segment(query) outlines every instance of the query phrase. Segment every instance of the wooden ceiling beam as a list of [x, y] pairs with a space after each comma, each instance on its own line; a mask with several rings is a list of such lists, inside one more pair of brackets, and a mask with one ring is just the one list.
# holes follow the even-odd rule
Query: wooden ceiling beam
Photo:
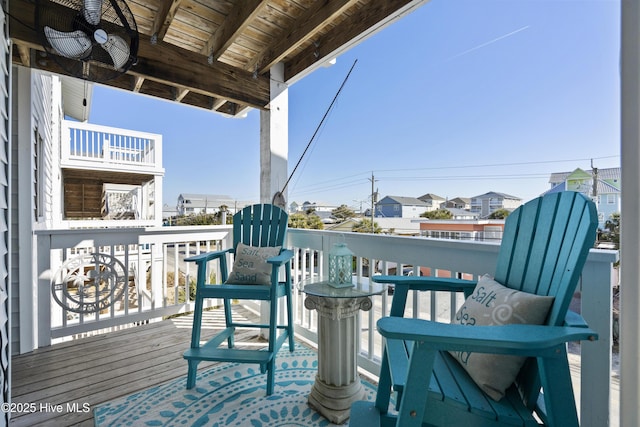
[[209, 64], [206, 57], [194, 52], [185, 50], [168, 43], [158, 41], [156, 45], [152, 45], [148, 37], [140, 34], [140, 40], [137, 63], [127, 73], [167, 84], [180, 86], [190, 91], [217, 98], [222, 98], [235, 102], [247, 104], [253, 107], [264, 109], [269, 102], [269, 94], [270, 86], [268, 77], [256, 76], [250, 73], [219, 62]]
[[189, 90], [188, 89], [180, 88], [175, 88], [177, 89], [175, 97], [175, 101], [180, 102], [182, 101], [185, 96], [189, 93]]
[[214, 99], [212, 107], [213, 110], [217, 110], [221, 108], [227, 101], [223, 99]]
[[254, 59], [250, 64], [249, 69], [255, 69], [257, 65], [258, 73], [265, 73], [275, 64], [279, 62], [305, 42], [312, 39], [325, 27], [338, 16], [342, 15], [347, 10], [357, 2], [357, 0], [332, 0], [324, 2], [318, 1], [314, 2], [310, 8], [298, 18], [288, 34], [280, 38], [279, 42], [272, 46]]
[[267, 0], [243, 0], [236, 3], [222, 25], [217, 29], [209, 40], [205, 44], [201, 51], [201, 53], [215, 61], [222, 55], [249, 24], [251, 20], [257, 16], [267, 4]]
[[[262, 76], [255, 76], [251, 73], [217, 61], [209, 65], [206, 57], [198, 53], [186, 50], [162, 41], [152, 44], [149, 36], [139, 34], [138, 62], [126, 74], [139, 78], [147, 79], [168, 85], [181, 87], [210, 97], [227, 99], [233, 102], [257, 108], [265, 109], [269, 102], [269, 78]], [[43, 51], [39, 36], [35, 30], [34, 15], [35, 5], [27, 0], [11, 0], [10, 5], [10, 16], [16, 18], [10, 25], [10, 37], [15, 42], [31, 48]], [[110, 85], [108, 81], [102, 84]]]
[[162, 8], [158, 12], [151, 31], [151, 35], [156, 37], [156, 40], [163, 40], [173, 20], [182, 0], [175, 0], [171, 1], [165, 1], [161, 2]]
[[140, 92], [141, 89], [144, 82], [144, 78], [138, 77], [137, 76], [134, 80], [134, 86], [132, 90], [134, 92]]
[[23, 66], [27, 67], [31, 67], [30, 49], [27, 47], [21, 44], [15, 44], [14, 48], [16, 49], [20, 57]]

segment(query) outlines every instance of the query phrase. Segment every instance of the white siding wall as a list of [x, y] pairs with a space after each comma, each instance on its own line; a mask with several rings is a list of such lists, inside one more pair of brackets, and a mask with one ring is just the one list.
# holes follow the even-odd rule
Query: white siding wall
[[12, 355], [30, 351], [37, 346], [37, 296], [33, 294], [32, 284], [34, 275], [32, 259], [36, 256], [35, 251], [33, 229], [41, 229], [52, 224], [52, 214], [54, 195], [53, 168], [55, 142], [59, 141], [60, 107], [60, 82], [58, 78], [36, 72], [26, 68], [13, 67], [14, 77], [12, 83], [14, 95], [12, 105], [13, 114], [12, 139], [12, 189], [11, 193], [12, 205], [12, 264], [13, 268], [12, 283]]
[[[19, 307], [19, 273], [18, 269], [19, 251], [18, 232], [16, 220], [19, 217], [17, 209], [17, 179], [16, 173], [17, 169], [16, 161], [18, 148], [15, 142], [18, 138], [18, 126], [17, 119], [21, 113], [18, 106], [17, 96], [14, 95], [11, 103], [11, 142], [10, 146], [11, 154], [10, 160], [11, 164], [11, 191], [9, 195], [10, 199], [11, 223], [11, 240], [10, 244], [11, 252], [11, 290], [10, 294], [11, 298], [11, 334], [10, 332], [12, 353], [16, 353], [19, 349], [20, 323], [18, 310], [15, 308]], [[19, 88], [21, 81], [19, 69], [12, 67], [13, 73], [13, 77], [11, 80], [12, 93], [17, 95], [21, 92]]]
[[[55, 139], [55, 135], [59, 135], [59, 127], [54, 127], [60, 125], [60, 107], [61, 85], [58, 77], [33, 72], [32, 83], [33, 90], [31, 99], [32, 111], [32, 118], [34, 133], [32, 137], [32, 169], [33, 175], [32, 182], [34, 205], [34, 213], [36, 208], [35, 203], [43, 203], [37, 215], [33, 214], [37, 224], [36, 228], [43, 228], [47, 225], [51, 225], [53, 196], [54, 192], [52, 179], [53, 163], [53, 143]], [[38, 147], [37, 137], [41, 139], [42, 147]], [[37, 183], [37, 189], [33, 184]]]
[[401, 217], [404, 218], [419, 218], [421, 214], [428, 210], [423, 206], [416, 206], [408, 205], [406, 206], [402, 206], [402, 210]]

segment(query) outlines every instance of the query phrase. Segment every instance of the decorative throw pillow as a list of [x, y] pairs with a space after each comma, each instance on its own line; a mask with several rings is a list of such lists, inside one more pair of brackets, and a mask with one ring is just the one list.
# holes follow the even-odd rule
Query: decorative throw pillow
[[[457, 312], [453, 323], [470, 325], [543, 324], [554, 299], [552, 296], [540, 296], [507, 288], [487, 275], [483, 275], [479, 280], [473, 292]], [[451, 353], [465, 369], [480, 388], [494, 400], [499, 401], [504, 395], [506, 390], [514, 381], [526, 359], [526, 357], [456, 351]]]
[[271, 285], [271, 280], [272, 266], [265, 261], [269, 258], [279, 255], [281, 248], [280, 246], [274, 247], [255, 247], [239, 243], [236, 249], [234, 262], [232, 271], [225, 283], [230, 284], [250, 284]]

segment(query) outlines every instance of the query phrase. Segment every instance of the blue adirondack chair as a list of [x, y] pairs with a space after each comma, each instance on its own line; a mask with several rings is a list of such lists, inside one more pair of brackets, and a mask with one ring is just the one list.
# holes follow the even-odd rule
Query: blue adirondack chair
[[[184, 259], [197, 264], [197, 273], [195, 305], [191, 343], [191, 347], [183, 354], [188, 363], [187, 389], [191, 389], [195, 386], [198, 363], [203, 360], [258, 364], [262, 372], [267, 372], [267, 395], [273, 394], [274, 387], [275, 355], [287, 339], [290, 351], [294, 351], [294, 338], [292, 315], [291, 288], [291, 260], [294, 252], [283, 248], [288, 221], [288, 214], [277, 206], [266, 204], [258, 204], [246, 207], [233, 216], [233, 247], [226, 250], [204, 253]], [[237, 252], [240, 247], [252, 257], [257, 248], [275, 250], [275, 255], [266, 259], [266, 284], [251, 284], [253, 274], [229, 274], [227, 264], [227, 254], [235, 254], [235, 259], [243, 255]], [[203, 302], [207, 298], [223, 299], [226, 327], [210, 339], [204, 345], [200, 345]], [[231, 302], [236, 299], [269, 301], [270, 312], [268, 325], [234, 321], [231, 309]], [[268, 329], [269, 334], [268, 348], [260, 350], [235, 348], [234, 335], [236, 327]], [[207, 263], [213, 260], [219, 260], [222, 284], [207, 284]], [[283, 297], [286, 301], [286, 324], [278, 324], [278, 301]], [[247, 258], [241, 264], [253, 263], [255, 259]], [[280, 269], [284, 269], [284, 281], [280, 281]], [[234, 264], [234, 272], [243, 266]], [[221, 346], [226, 340], [227, 346]]]
[[[383, 355], [376, 402], [355, 402], [351, 409], [350, 427], [395, 426], [532, 426], [545, 425], [557, 427], [578, 426], [578, 420], [567, 356], [566, 342], [597, 339], [597, 334], [568, 309], [588, 253], [594, 242], [597, 223], [597, 214], [594, 204], [580, 193], [562, 192], [535, 199], [518, 208], [507, 218], [494, 278], [498, 282], [512, 289], [532, 294], [555, 297], [545, 321], [539, 325], [519, 324], [492, 326], [471, 326], [463, 324], [448, 324], [403, 317], [409, 290], [426, 291], [430, 290], [464, 292], [466, 297], [473, 293], [476, 281], [427, 277], [375, 276], [374, 281], [396, 284], [390, 315], [379, 320], [377, 326], [386, 343]], [[526, 362], [502, 399], [496, 401], [481, 390], [450, 352], [487, 353], [526, 356]], [[395, 391], [396, 406], [390, 406], [390, 399]]]

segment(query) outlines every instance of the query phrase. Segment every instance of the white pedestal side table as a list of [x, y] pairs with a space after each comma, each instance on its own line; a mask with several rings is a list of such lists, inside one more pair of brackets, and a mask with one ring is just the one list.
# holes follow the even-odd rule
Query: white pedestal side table
[[370, 282], [367, 278], [353, 279], [354, 287], [338, 288], [331, 287], [325, 277], [316, 277], [300, 282], [300, 288], [306, 295], [304, 304], [307, 309], [316, 310], [318, 314], [318, 370], [314, 384], [307, 402], [329, 420], [336, 424], [343, 424], [349, 417], [350, 407], [353, 402], [364, 399], [365, 392], [357, 372], [357, 351], [359, 334], [356, 328], [356, 318], [359, 310], [367, 311], [372, 308], [371, 296], [382, 294], [386, 289], [386, 285]]

